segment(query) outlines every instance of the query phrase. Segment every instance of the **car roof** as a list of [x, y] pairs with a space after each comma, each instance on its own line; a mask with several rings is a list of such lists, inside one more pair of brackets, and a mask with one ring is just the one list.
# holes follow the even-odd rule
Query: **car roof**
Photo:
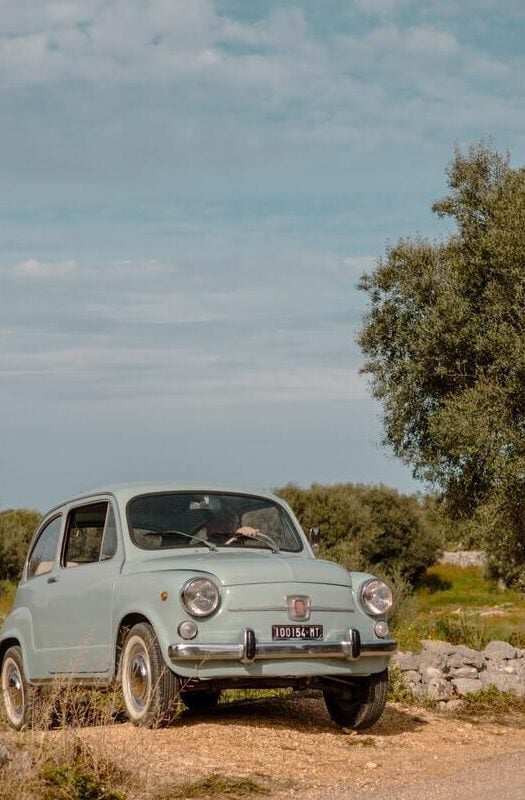
[[133, 482], [118, 484], [110, 484], [97, 487], [79, 493], [56, 505], [51, 511], [58, 509], [65, 505], [105, 495], [111, 495], [120, 503], [126, 504], [131, 498], [139, 495], [155, 493], [181, 492], [216, 493], [252, 495], [275, 500], [276, 496], [272, 491], [233, 486], [216, 485], [209, 483], [199, 482], [183, 483], [164, 481], [162, 482]]

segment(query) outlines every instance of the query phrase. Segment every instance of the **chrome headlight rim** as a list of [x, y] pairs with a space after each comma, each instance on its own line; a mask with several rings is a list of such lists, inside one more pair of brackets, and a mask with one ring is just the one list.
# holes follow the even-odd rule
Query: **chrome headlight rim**
[[[180, 590], [180, 600], [184, 609], [190, 616], [201, 619], [213, 615], [219, 608], [221, 601], [220, 591], [216, 582], [207, 576], [199, 576], [197, 575], [185, 581]], [[203, 583], [213, 590], [215, 597], [212, 603], [208, 609], [199, 609], [192, 604], [190, 594], [192, 586], [198, 583]]]
[[[386, 582], [376, 578], [370, 578], [361, 585], [360, 590], [360, 599], [363, 607], [368, 614], [374, 617], [384, 617], [391, 611], [393, 604], [393, 597], [391, 589]], [[380, 607], [374, 600], [373, 593], [378, 590], [384, 591], [386, 596]]]

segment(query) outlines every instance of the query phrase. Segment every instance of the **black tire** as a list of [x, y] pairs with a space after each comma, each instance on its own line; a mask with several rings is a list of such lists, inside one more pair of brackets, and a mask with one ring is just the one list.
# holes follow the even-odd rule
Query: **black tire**
[[357, 730], [364, 730], [372, 726], [381, 717], [386, 703], [388, 678], [388, 669], [382, 672], [373, 674], [365, 678], [357, 679], [356, 683], [349, 685], [348, 689], [344, 688], [324, 688], [323, 693], [326, 706], [332, 720], [340, 726]]
[[148, 623], [139, 623], [132, 627], [126, 637], [122, 649], [120, 674], [125, 710], [130, 721], [139, 726], [150, 727], [163, 727], [172, 723], [177, 715], [180, 685], [178, 677], [165, 665], [158, 641], [152, 628]]
[[10, 726], [18, 730], [29, 727], [33, 724], [36, 690], [26, 681], [21, 648], [17, 645], [9, 648], [2, 659], [1, 676], [1, 686], [3, 703], [6, 716]]
[[202, 712], [211, 710], [217, 706], [221, 695], [221, 691], [182, 691], [180, 697], [189, 710], [197, 712], [203, 711]]

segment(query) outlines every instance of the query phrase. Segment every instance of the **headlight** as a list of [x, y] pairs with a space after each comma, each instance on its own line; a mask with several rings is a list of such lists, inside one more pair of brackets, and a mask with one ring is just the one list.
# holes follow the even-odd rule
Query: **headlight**
[[361, 600], [367, 612], [373, 615], [381, 615], [385, 614], [391, 609], [393, 602], [392, 592], [386, 583], [377, 579], [372, 579], [364, 584], [361, 589]]
[[198, 617], [202, 617], [209, 616], [218, 608], [220, 600], [220, 596], [218, 588], [213, 581], [204, 577], [192, 578], [183, 585], [181, 592], [181, 599], [184, 606], [191, 615]]

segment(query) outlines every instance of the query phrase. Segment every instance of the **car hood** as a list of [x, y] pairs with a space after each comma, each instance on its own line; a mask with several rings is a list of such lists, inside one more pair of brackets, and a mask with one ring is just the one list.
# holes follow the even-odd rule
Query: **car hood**
[[333, 562], [281, 553], [268, 552], [256, 553], [208, 552], [204, 553], [169, 556], [165, 555], [150, 557], [135, 562], [129, 561], [124, 565], [123, 572], [129, 574], [158, 571], [208, 573], [216, 577], [223, 586], [277, 583], [289, 582], [326, 584], [350, 586], [350, 576], [347, 570]]

